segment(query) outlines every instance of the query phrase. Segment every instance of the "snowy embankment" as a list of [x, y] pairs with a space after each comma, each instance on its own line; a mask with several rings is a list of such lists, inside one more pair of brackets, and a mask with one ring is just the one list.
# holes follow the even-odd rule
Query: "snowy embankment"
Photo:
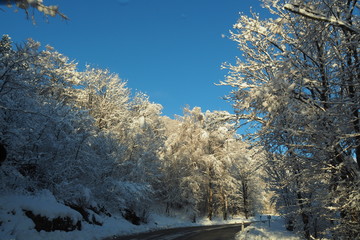
[[[27, 195], [12, 194], [0, 196], [0, 240], [46, 240], [50, 239], [55, 240], [96, 240], [117, 235], [125, 235], [161, 229], [190, 226], [209, 225], [232, 223], [239, 223], [244, 220], [238, 218], [227, 221], [217, 220], [211, 221], [204, 219], [197, 222], [192, 224], [188, 218], [174, 217], [166, 217], [154, 214], [150, 215], [148, 224], [143, 224], [138, 226], [134, 225], [127, 221], [121, 216], [111, 216], [99, 215], [94, 212], [91, 213], [93, 219], [102, 224], [91, 224], [84, 220], [81, 214], [73, 209], [57, 201], [50, 191], [44, 191], [36, 195], [31, 196]], [[58, 230], [52, 231], [36, 230], [37, 227], [32, 218], [45, 218], [53, 223], [59, 218], [66, 219], [70, 227], [75, 226], [67, 232]], [[39, 226], [43, 228], [47, 226]]]
[[[121, 217], [114, 217], [100, 216], [93, 212], [93, 216], [103, 225], [90, 224], [85, 221], [80, 213], [63, 204], [59, 203], [49, 191], [43, 191], [43, 193], [32, 196], [24, 195], [8, 195], [0, 197], [0, 240], [42, 240], [48, 239], [57, 240], [61, 240], [65, 239], [70, 240], [101, 239], [112, 235], [129, 233], [136, 230], [136, 226], [128, 222]], [[76, 229], [72, 229], [68, 232], [59, 230], [53, 231], [36, 230], [36, 226], [31, 217], [45, 218], [51, 221], [58, 218], [68, 219], [69, 224], [74, 226], [81, 225], [81, 230]]]
[[[153, 214], [149, 217], [149, 223], [136, 226], [127, 221], [121, 216], [110, 216], [99, 215], [93, 212], [92, 216], [99, 224], [91, 224], [84, 220], [82, 215], [77, 211], [57, 201], [53, 195], [48, 191], [44, 191], [39, 194], [33, 196], [17, 195], [6, 195], [0, 197], [0, 240], [11, 240], [15, 239], [22, 240], [45, 240], [49, 239], [56, 240], [61, 240], [65, 239], [70, 240], [96, 240], [117, 235], [126, 235], [154, 230], [189, 226], [212, 225], [238, 223], [252, 221], [256, 219], [247, 220], [240, 218], [236, 218], [226, 221], [217, 219], [210, 221], [207, 219], [201, 219], [196, 223], [191, 223], [188, 218], [174, 217], [169, 217]], [[284, 226], [280, 220], [272, 221], [269, 229], [268, 223], [257, 223], [253, 224], [238, 234], [237, 240], [244, 239], [283, 239], [298, 240], [300, 239], [285, 230]], [[36, 230], [37, 227], [32, 219], [35, 217], [43, 217], [54, 222], [59, 218], [66, 219], [70, 226], [76, 226], [67, 232], [58, 230], [52, 231]]]
[[270, 225], [270, 227], [268, 221], [261, 222], [257, 222], [250, 225], [249, 227], [245, 228], [243, 232], [239, 232], [236, 236], [235, 240], [301, 240], [302, 238], [298, 236], [297, 236], [292, 232], [290, 232], [285, 229], [285, 225], [283, 220], [282, 218], [278, 218], [274, 220], [271, 220]]

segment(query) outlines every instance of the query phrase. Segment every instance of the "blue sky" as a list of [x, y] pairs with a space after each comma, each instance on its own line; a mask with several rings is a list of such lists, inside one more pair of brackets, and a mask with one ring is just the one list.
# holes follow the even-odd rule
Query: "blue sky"
[[222, 86], [214, 86], [227, 75], [227, 70], [221, 70], [221, 63], [226, 62], [235, 62], [235, 56], [240, 55], [235, 43], [222, 35], [229, 36], [229, 32], [239, 17], [239, 13], [249, 14], [251, 6], [254, 12], [263, 11], [259, 1], [233, 0], [104, 0], [100, 1], [88, 0], [65, 1], [55, 0], [44, 0], [45, 4], [59, 5], [61, 11], [69, 17], [70, 21], [64, 21], [59, 18], [50, 18], [47, 22], [40, 13], [35, 13], [37, 24], [33, 25], [31, 21], [26, 20], [25, 13], [21, 11], [14, 13], [13, 9], [2, 6], [4, 11], [0, 11], [1, 34], [9, 34], [15, 43], [23, 43], [28, 37], [40, 42], [44, 46], [48, 44], [52, 46], [58, 51], [79, 63], [79, 69], [83, 68], [86, 63], [95, 67], [108, 68], [111, 72], [118, 73], [120, 77], [128, 82], [128, 87], [135, 91], [142, 91], [149, 95], [151, 101], [162, 104], [164, 115], [171, 117], [175, 114], [181, 115], [183, 107], [187, 105], [191, 107], [198, 106], [205, 110], [226, 110], [232, 112], [231, 104], [221, 98], [229, 92], [230, 88]]

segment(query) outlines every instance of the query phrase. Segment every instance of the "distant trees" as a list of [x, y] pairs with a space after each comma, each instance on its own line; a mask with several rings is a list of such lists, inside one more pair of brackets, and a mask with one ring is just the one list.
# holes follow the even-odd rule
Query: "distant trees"
[[[169, 128], [163, 168], [165, 173], [163, 182], [167, 183], [164, 190], [164, 200], [167, 204], [168, 211], [185, 208], [191, 215], [194, 221], [199, 216], [205, 215], [210, 219], [221, 214], [225, 220], [229, 214], [244, 214], [247, 218], [255, 213], [256, 197], [252, 190], [258, 179], [256, 172], [246, 167], [252, 159], [245, 157], [250, 155], [251, 150], [246, 149], [246, 144], [236, 138], [234, 123], [234, 116], [226, 112], [209, 112], [203, 113], [200, 108], [196, 107], [192, 109], [184, 108], [184, 115], [176, 120], [168, 120], [165, 125]], [[244, 185], [248, 191], [244, 191]]]
[[276, 200], [279, 208], [287, 217], [289, 222], [308, 239], [322, 237], [329, 234], [334, 237], [355, 238], [359, 233], [360, 218], [358, 196], [359, 176], [360, 172], [359, 111], [359, 36], [359, 6], [357, 1], [310, 1], [264, 1], [264, 6], [274, 15], [273, 19], [261, 20], [258, 15], [242, 16], [234, 26], [236, 31], [231, 33], [231, 38], [238, 43], [243, 57], [238, 59], [235, 65], [225, 65], [230, 71], [226, 80], [222, 84], [234, 87], [228, 98], [234, 101], [235, 110], [242, 123], [251, 123], [259, 129], [254, 135], [257, 143], [263, 146], [267, 153], [266, 167], [271, 187], [277, 192]]

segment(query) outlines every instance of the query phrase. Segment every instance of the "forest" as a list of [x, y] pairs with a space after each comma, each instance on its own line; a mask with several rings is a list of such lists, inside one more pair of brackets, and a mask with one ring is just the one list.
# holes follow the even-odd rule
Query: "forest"
[[[171, 217], [181, 213], [194, 222], [203, 217], [210, 219], [220, 217], [224, 219], [238, 215], [248, 218], [260, 213], [280, 214], [286, 221], [288, 230], [297, 232], [307, 239], [357, 239], [360, 234], [360, 60], [359, 52], [360, 24], [359, 14], [360, 6], [357, 0], [313, 0], [299, 1], [263, 0], [263, 5], [274, 17], [265, 19], [255, 12], [251, 16], [241, 15], [229, 38], [238, 44], [237, 63], [225, 63], [222, 67], [228, 70], [227, 77], [219, 85], [231, 86], [231, 91], [226, 98], [233, 107], [234, 113], [223, 111], [204, 111], [199, 107], [185, 107], [182, 115], [172, 119], [162, 115], [160, 104], [151, 102], [146, 94], [128, 89], [127, 82], [111, 71], [88, 66], [80, 72], [78, 64], [49, 46], [43, 46], [32, 39], [21, 45], [12, 42], [11, 36], [3, 35], [0, 42], [0, 144], [1, 158], [0, 179], [1, 203], [11, 196], [45, 196], [78, 213], [66, 216], [57, 228], [40, 228], [35, 230], [80, 230], [83, 223], [101, 225], [101, 217], [121, 216], [136, 225], [148, 223], [152, 212], [156, 211]], [[8, 229], [15, 216], [27, 217], [35, 221], [51, 221], [30, 207], [22, 206], [23, 213], [16, 212], [1, 204], [0, 208], [0, 229]], [[239, 129], [250, 129], [246, 135], [239, 134]]]

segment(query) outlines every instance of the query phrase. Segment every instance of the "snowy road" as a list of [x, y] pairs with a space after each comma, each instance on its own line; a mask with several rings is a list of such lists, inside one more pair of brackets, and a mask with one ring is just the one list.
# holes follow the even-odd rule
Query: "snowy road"
[[[171, 229], [162, 230], [148, 233], [144, 233], [136, 235], [115, 237], [106, 239], [107, 240], [233, 240], [237, 232], [241, 231], [241, 224], [230, 224], [226, 225], [208, 226], [195, 227], [191, 227]], [[244, 225], [248, 226], [249, 224]]]

